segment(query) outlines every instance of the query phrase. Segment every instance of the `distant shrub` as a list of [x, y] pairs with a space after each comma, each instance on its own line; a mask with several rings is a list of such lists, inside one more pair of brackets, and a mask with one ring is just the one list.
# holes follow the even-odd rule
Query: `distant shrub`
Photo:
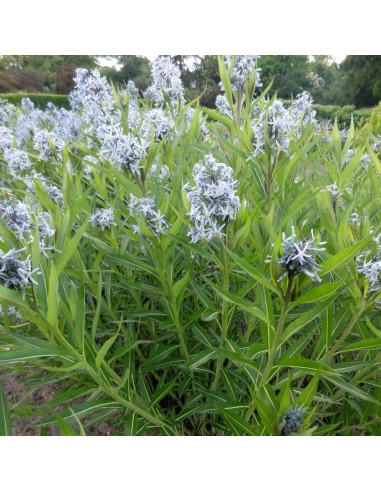
[[[316, 113], [316, 118], [321, 121], [329, 119], [333, 122], [337, 117], [337, 122], [340, 129], [347, 127], [349, 127], [351, 121], [351, 117], [353, 114], [353, 119], [356, 126], [360, 126], [371, 116], [372, 108], [366, 108], [356, 109], [354, 105], [339, 106], [337, 105], [322, 105], [316, 104], [312, 106]], [[284, 100], [284, 104], [287, 108], [292, 104], [292, 100]]]
[[374, 144], [375, 141], [381, 133], [381, 101], [377, 106], [370, 111], [370, 115], [360, 120], [359, 129], [357, 137], [357, 145], [364, 145], [369, 138]]
[[37, 108], [41, 109], [45, 109], [48, 103], [52, 102], [55, 106], [70, 109], [69, 99], [68, 95], [45, 94], [39, 93], [21, 93], [12, 93], [0, 94], [0, 98], [9, 102], [15, 105], [19, 105], [22, 99], [26, 97], [30, 99], [34, 103]]

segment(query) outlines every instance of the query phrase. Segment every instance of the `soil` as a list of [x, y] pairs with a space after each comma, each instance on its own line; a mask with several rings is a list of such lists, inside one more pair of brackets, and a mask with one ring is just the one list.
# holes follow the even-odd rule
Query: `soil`
[[[0, 380], [4, 390], [6, 398], [10, 405], [17, 403], [27, 394], [27, 386], [25, 380], [25, 375], [21, 374], [9, 374], [5, 371], [0, 371]], [[30, 427], [39, 421], [40, 417], [28, 417], [12, 416], [12, 436], [40, 436], [40, 428]], [[36, 390], [28, 396], [27, 401], [34, 405], [42, 405], [58, 395], [61, 389], [60, 385], [56, 384], [40, 388]], [[115, 428], [111, 426], [109, 422], [105, 421], [96, 427], [92, 426], [86, 428], [86, 436], [109, 436], [115, 434]], [[54, 436], [61, 436], [59, 428], [49, 426], [46, 430], [47, 435]], [[86, 401], [86, 398], [80, 398], [75, 400], [76, 404], [82, 401]]]

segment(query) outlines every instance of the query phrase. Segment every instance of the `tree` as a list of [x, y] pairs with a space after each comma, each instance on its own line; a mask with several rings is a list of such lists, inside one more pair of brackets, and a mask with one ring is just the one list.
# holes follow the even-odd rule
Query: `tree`
[[310, 83], [310, 91], [315, 103], [327, 105], [334, 104], [343, 104], [342, 85], [342, 74], [339, 65], [333, 61], [332, 57], [328, 55], [315, 55], [309, 64], [309, 71], [307, 78]]
[[91, 55], [5, 55], [2, 59], [3, 71], [7, 72], [8, 78], [14, 82], [5, 89], [6, 91], [47, 92], [60, 93], [64, 94], [70, 92], [74, 85], [73, 79], [76, 68], [80, 67], [87, 68], [95, 68], [97, 65], [96, 57]]
[[219, 71], [217, 57], [216, 55], [207, 55], [203, 57], [194, 57], [194, 63], [192, 68], [187, 67], [182, 74], [182, 78], [186, 92], [186, 96], [188, 100], [193, 99], [200, 95], [201, 95], [200, 103], [204, 106], [214, 108], [216, 96], [221, 93], [221, 89], [219, 85], [220, 81]]
[[140, 90], [143, 91], [151, 84], [151, 64], [148, 58], [140, 56], [130, 55], [119, 55], [115, 56], [109, 56], [108, 59], [114, 59], [116, 65], [117, 65], [121, 68], [107, 67], [102, 68], [102, 74], [111, 80], [114, 84], [124, 84], [131, 80], [135, 83]]
[[367, 107], [377, 105], [381, 98], [381, 56], [375, 55], [348, 55], [342, 63], [340, 69], [343, 74], [343, 89], [345, 102], [348, 104], [355, 104], [356, 107]]
[[261, 69], [261, 79], [265, 88], [273, 79], [273, 84], [271, 89], [271, 93], [276, 92], [279, 98], [288, 99], [295, 96], [304, 90], [310, 90], [311, 84], [307, 77], [309, 70], [309, 60], [307, 55], [263, 55], [259, 60], [258, 64]]
[[6, 61], [6, 60], [0, 58], [0, 93], [10, 92], [14, 86], [15, 82], [12, 76], [9, 74], [8, 69], [8, 65]]

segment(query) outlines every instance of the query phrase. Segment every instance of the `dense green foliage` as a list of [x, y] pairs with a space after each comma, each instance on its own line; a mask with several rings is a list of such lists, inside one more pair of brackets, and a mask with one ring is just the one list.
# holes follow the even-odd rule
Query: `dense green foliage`
[[381, 99], [381, 56], [375, 55], [348, 55], [342, 64], [344, 97], [345, 101], [356, 105], [356, 107], [367, 106], [373, 106], [379, 103]]
[[367, 108], [360, 109], [356, 110], [355, 106], [333, 106], [315, 105], [313, 106], [317, 113], [316, 117], [320, 120], [329, 119], [327, 120], [333, 121], [336, 119], [339, 126], [341, 128], [349, 127], [352, 116], [356, 125], [360, 125], [360, 122], [370, 117], [372, 110]]
[[[52, 151], [50, 160], [40, 160], [32, 146], [27, 149], [37, 171], [46, 175], [63, 191], [62, 205], [53, 202], [36, 176], [36, 209], [51, 216], [53, 250], [41, 250], [38, 227], [34, 229], [33, 241], [27, 244], [0, 225], [2, 251], [26, 249], [33, 266], [42, 272], [23, 294], [17, 290], [0, 285], [0, 298], [5, 314], [1, 322], [0, 365], [27, 372], [30, 390], [59, 383], [61, 393], [43, 406], [9, 403], [0, 417], [0, 431], [14, 417], [39, 416], [38, 428], [59, 425], [63, 435], [84, 434], [88, 426], [110, 421], [117, 433], [128, 435], [284, 435], [288, 426], [297, 435], [381, 435], [381, 351], [380, 312], [381, 290], [372, 289], [369, 281], [358, 269], [360, 255], [377, 254], [376, 238], [381, 232], [381, 162], [372, 145], [378, 136], [368, 134], [360, 147], [353, 147], [358, 134], [353, 124], [346, 136], [340, 135], [336, 123], [328, 133], [317, 131], [312, 119], [303, 113], [288, 135], [287, 151], [279, 147], [269, 122], [275, 98], [266, 100], [266, 90], [254, 99], [254, 76], [246, 76], [245, 86], [232, 87], [231, 72], [220, 58], [219, 69], [231, 116], [195, 104], [190, 122], [184, 104], [165, 98], [164, 113], [173, 119], [173, 128], [158, 139], [152, 134], [138, 171], [119, 170], [100, 154], [100, 140], [83, 135], [60, 153]], [[191, 242], [191, 198], [183, 184], [195, 185], [195, 163], [204, 163], [209, 153], [232, 172], [240, 205], [236, 215], [222, 224], [223, 236]], [[313, 244], [324, 244], [313, 253], [321, 281], [300, 271], [292, 272], [282, 261], [294, 226], [298, 240], [305, 244], [314, 228]], [[169, 228], [159, 233], [150, 216], [133, 212], [132, 197], [153, 198], [156, 209], [168, 220]], [[125, 134], [138, 136], [129, 127], [130, 100], [114, 94]], [[115, 220], [109, 227], [98, 227], [88, 219], [101, 208], [114, 210]], [[13, 180], [5, 193], [22, 199], [29, 195], [22, 180]], [[288, 416], [301, 407], [302, 417], [293, 430]], [[24, 319], [20, 324], [6, 310], [15, 305]], [[152, 101], [139, 100], [139, 111], [151, 109]], [[365, 152], [370, 155], [367, 167], [359, 163]], [[335, 196], [328, 187], [336, 183], [339, 191]], [[264, 137], [262, 150], [258, 152], [261, 129]], [[10, 179], [3, 162], [4, 178]], [[84, 158], [90, 154], [97, 163]]]
[[68, 94], [73, 87], [73, 78], [75, 73], [75, 69], [79, 67], [90, 68], [94, 68], [97, 66], [96, 57], [91, 55], [4, 55], [0, 60], [0, 92], [13, 92], [20, 91], [28, 93], [45, 92], [61, 94]]
[[374, 136], [381, 135], [381, 103], [379, 103], [377, 107], [373, 108], [370, 114], [369, 118], [365, 119], [362, 123], [361, 127], [357, 135], [357, 139], [359, 144], [364, 145], [369, 138], [370, 141], [374, 141]]
[[[381, 56], [348, 56], [344, 62], [339, 65], [326, 55], [318, 55], [311, 57], [299, 55], [263, 55], [261, 59], [261, 77], [265, 87], [271, 83], [270, 95], [276, 94], [281, 99], [293, 98], [305, 89], [310, 92], [315, 102], [320, 105], [333, 105], [338, 106], [353, 105], [357, 108], [374, 106], [381, 100], [380, 85]], [[206, 56], [195, 60], [193, 68], [184, 70], [182, 78], [189, 94], [195, 97], [198, 93], [203, 92], [202, 103], [209, 107], [214, 107], [215, 96], [221, 91], [219, 85], [220, 81], [217, 60], [217, 56]]]
[[113, 84], [120, 85], [127, 83], [130, 79], [138, 86], [141, 91], [147, 90], [148, 85], [152, 82], [151, 71], [151, 64], [147, 57], [131, 55], [119, 55], [114, 57], [113, 57], [120, 67], [118, 70], [111, 67], [104, 67], [102, 72]]

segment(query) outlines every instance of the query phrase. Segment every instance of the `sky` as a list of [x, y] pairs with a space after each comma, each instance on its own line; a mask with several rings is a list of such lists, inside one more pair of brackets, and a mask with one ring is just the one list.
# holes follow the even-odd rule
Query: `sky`
[[345, 58], [348, 55], [331, 55], [337, 63], [341, 63]]

